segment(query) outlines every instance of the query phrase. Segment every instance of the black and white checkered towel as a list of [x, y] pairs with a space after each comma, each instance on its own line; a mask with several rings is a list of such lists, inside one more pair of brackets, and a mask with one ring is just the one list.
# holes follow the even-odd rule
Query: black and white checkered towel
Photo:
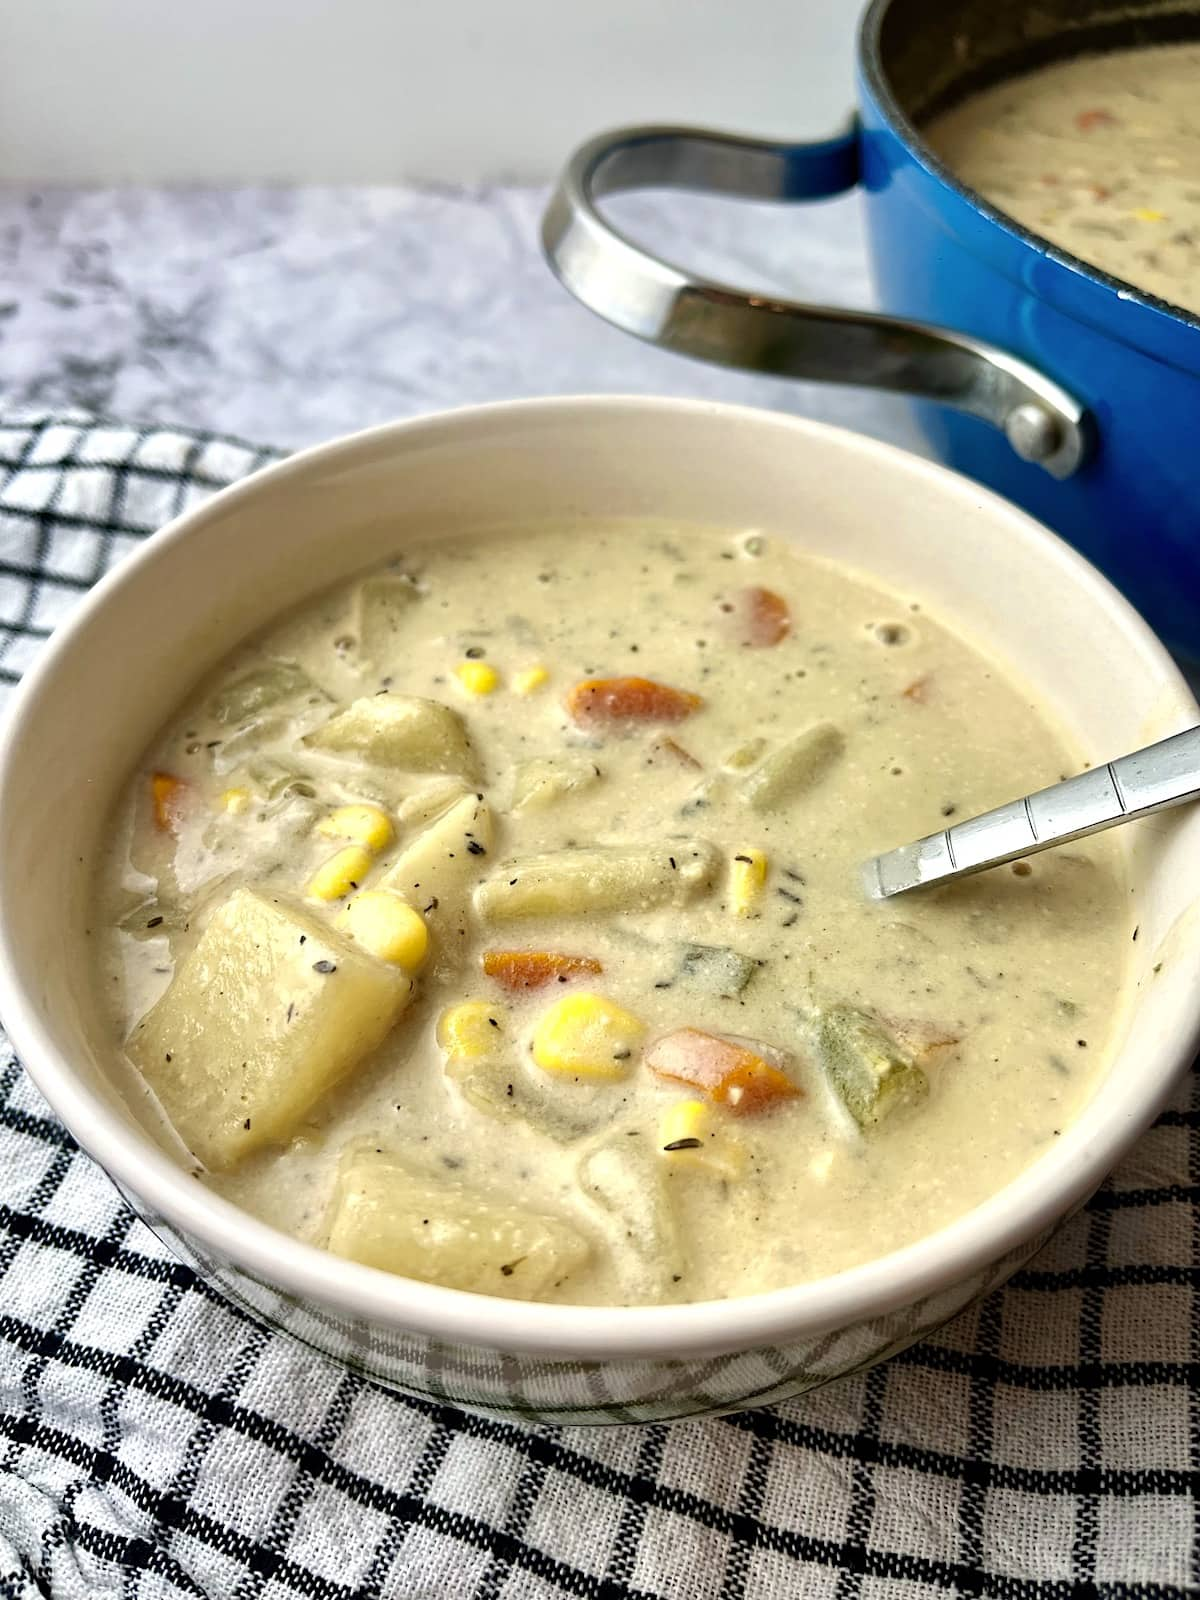
[[[1200, 1099], [1190, 1082], [1113, 1179], [1028, 1270], [936, 1336], [867, 1374], [775, 1409], [671, 1427], [566, 1431], [475, 1419], [434, 1403], [398, 1398], [326, 1363], [227, 1304], [166, 1252], [58, 1126], [5, 1048], [0, 1086], [0, 1597], [65, 1600], [512, 1600], [571, 1595], [593, 1600], [738, 1600], [763, 1597], [1092, 1596], [1200, 1595]], [[172, 514], [269, 459], [270, 453], [219, 437], [40, 416], [0, 424], [0, 678], [7, 694], [53, 627], [108, 567]]]

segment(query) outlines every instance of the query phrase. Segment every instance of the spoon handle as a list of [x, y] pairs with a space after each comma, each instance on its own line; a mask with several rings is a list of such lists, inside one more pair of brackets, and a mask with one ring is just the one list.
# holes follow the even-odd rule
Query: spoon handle
[[1200, 797], [1200, 727], [1193, 727], [1162, 741], [872, 859], [862, 867], [868, 897], [881, 900], [929, 884], [969, 875]]

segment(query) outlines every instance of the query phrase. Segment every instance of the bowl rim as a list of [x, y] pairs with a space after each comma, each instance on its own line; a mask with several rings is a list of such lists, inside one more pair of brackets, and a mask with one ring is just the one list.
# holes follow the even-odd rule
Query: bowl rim
[[[1178, 958], [1188, 980], [1172, 989], [1163, 1046], [1123, 1087], [1098, 1131], [1078, 1137], [1087, 1107], [1053, 1147], [989, 1200], [904, 1248], [819, 1280], [729, 1299], [663, 1306], [577, 1306], [518, 1301], [426, 1284], [346, 1261], [264, 1223], [195, 1180], [141, 1130], [129, 1125], [79, 1077], [53, 1043], [35, 1001], [18, 982], [8, 908], [0, 899], [0, 1014], [30, 1079], [79, 1144], [154, 1225], [160, 1220], [275, 1290], [390, 1328], [451, 1343], [568, 1360], [660, 1359], [736, 1352], [844, 1328], [900, 1309], [985, 1270], [1047, 1229], [1093, 1190], [1153, 1118], [1200, 1046], [1200, 1003], [1185, 1003], [1184, 993], [1200, 994], [1200, 929]], [[1015, 506], [969, 479], [893, 445], [829, 424], [746, 406], [655, 396], [582, 394], [493, 402], [388, 422], [305, 449], [240, 481], [173, 519], [121, 561], [90, 591], [46, 644], [15, 692], [0, 729], [0, 810], [9, 784], [12, 752], [27, 726], [53, 698], [55, 675], [93, 619], [142, 570], [234, 505], [267, 497], [279, 483], [418, 443], [424, 435], [477, 430], [507, 419], [533, 426], [575, 415], [715, 417], [728, 425], [808, 438], [880, 458], [889, 470], [932, 480], [936, 491], [1007, 525], [1006, 535], [1037, 544], [1065, 582], [1086, 590], [1175, 692], [1182, 715], [1200, 712], [1180, 671], [1139, 613], [1083, 556]]]

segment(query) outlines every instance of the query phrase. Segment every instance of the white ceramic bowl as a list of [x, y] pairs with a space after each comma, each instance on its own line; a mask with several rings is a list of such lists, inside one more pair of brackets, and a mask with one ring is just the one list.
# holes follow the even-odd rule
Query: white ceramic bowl
[[1046, 1155], [995, 1198], [918, 1244], [826, 1280], [743, 1299], [678, 1307], [593, 1309], [518, 1303], [419, 1284], [334, 1258], [254, 1220], [189, 1177], [140, 1130], [104, 1076], [108, 1040], [93, 997], [86, 920], [91, 865], [114, 798], [156, 730], [201, 675], [274, 613], [401, 546], [404, 541], [523, 517], [647, 515], [766, 528], [820, 554], [836, 555], [913, 595], [1030, 680], [1090, 758], [1106, 758], [1195, 722], [1198, 708], [1164, 650], [1125, 601], [1081, 558], [1015, 508], [952, 473], [862, 437], [776, 415], [702, 403], [586, 397], [495, 405], [380, 428], [300, 454], [174, 521], [108, 577], [55, 636], [19, 693], [0, 746], [0, 1012], [26, 1067], [60, 1118], [152, 1227], [223, 1291], [318, 1348], [400, 1388], [487, 1410], [569, 1422], [665, 1419], [779, 1399], [880, 1358], [925, 1333], [1013, 1271], [1096, 1186], [1151, 1118], [1196, 1051], [1200, 1003], [1200, 809], [1177, 812], [1123, 830], [1134, 859], [1137, 987], [1111, 1071], [1083, 1116]]

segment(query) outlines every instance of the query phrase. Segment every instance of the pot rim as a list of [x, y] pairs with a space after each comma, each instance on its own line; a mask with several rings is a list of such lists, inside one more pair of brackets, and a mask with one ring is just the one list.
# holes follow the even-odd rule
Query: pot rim
[[[1087, 1128], [1094, 1100], [1048, 1153], [982, 1205], [908, 1247], [824, 1279], [740, 1298], [675, 1306], [600, 1307], [539, 1304], [498, 1298], [415, 1282], [329, 1255], [260, 1221], [197, 1182], [78, 1075], [53, 1041], [33, 996], [18, 982], [9, 911], [0, 895], [0, 1013], [32, 1080], [85, 1151], [156, 1220], [162, 1220], [271, 1288], [402, 1333], [421, 1334], [447, 1343], [595, 1362], [736, 1352], [840, 1329], [912, 1304], [981, 1272], [1044, 1231], [1093, 1191], [1158, 1110], [1200, 1045], [1200, 1003], [1148, 998], [1165, 1009], [1171, 1026], [1156, 1054], [1127, 1076], [1097, 1128]], [[1156, 672], [1185, 712], [1200, 712], [1175, 664], [1139, 614], [1081, 555], [1010, 503], [943, 467], [846, 429], [748, 407], [656, 397], [580, 395], [499, 402], [387, 423], [310, 448], [256, 473], [174, 519], [100, 581], [46, 645], [19, 687], [0, 733], [0, 811], [12, 802], [14, 753], [27, 726], [53, 712], [56, 675], [98, 613], [151, 562], [169, 561], [171, 549], [201, 532], [212, 517], [269, 498], [280, 483], [363, 465], [437, 436], [492, 426], [505, 419], [556, 420], [565, 414], [649, 418], [669, 414], [720, 419], [724, 426], [776, 431], [783, 449], [797, 434], [883, 459], [898, 477], [933, 479], [938, 493], [959, 501], [964, 515], [991, 516], [1007, 539], [1037, 544], [1053, 580], [1088, 594]], [[1199, 929], [1177, 959], [1189, 996], [1200, 995]]]

